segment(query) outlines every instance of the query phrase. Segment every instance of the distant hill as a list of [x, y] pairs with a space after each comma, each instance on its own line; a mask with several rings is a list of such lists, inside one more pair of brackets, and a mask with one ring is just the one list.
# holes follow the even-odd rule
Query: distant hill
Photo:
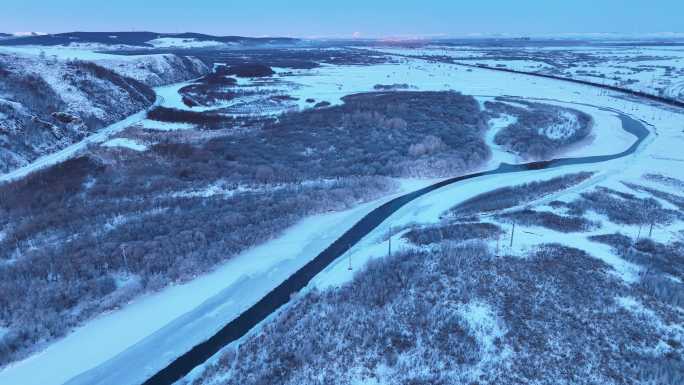
[[166, 45], [201, 44], [202, 42], [209, 43], [239, 45], [289, 45], [298, 43], [300, 39], [278, 37], [258, 38], [234, 36], [215, 36], [197, 33], [174, 33], [136, 32], [70, 32], [68, 33], [51, 34], [36, 36], [16, 36], [8, 35], [0, 41], [0, 45], [40, 45], [47, 46], [68, 45], [72, 43], [89, 44], [122, 45], [152, 48], [157, 47], [161, 44]]

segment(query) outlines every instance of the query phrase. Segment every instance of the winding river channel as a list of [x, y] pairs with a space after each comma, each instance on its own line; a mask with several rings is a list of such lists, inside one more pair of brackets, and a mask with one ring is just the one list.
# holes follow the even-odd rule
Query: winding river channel
[[227, 324], [211, 337], [176, 359], [163, 369], [143, 383], [146, 385], [172, 384], [186, 375], [193, 369], [204, 362], [228, 344], [240, 338], [290, 300], [292, 295], [306, 287], [313, 278], [386, 220], [392, 214], [410, 202], [437, 189], [466, 180], [490, 175], [514, 173], [573, 165], [600, 163], [628, 156], [636, 152], [650, 133], [643, 123], [617, 110], [603, 109], [617, 114], [622, 124], [622, 129], [636, 137], [636, 141], [626, 150], [615, 154], [570, 158], [561, 158], [538, 162], [533, 162], [514, 165], [503, 163], [496, 169], [451, 178], [396, 198], [371, 211], [312, 260], [271, 291], [255, 304]]
[[[178, 357], [174, 356], [168, 365], [147, 379], [143, 384], [171, 384], [182, 378], [199, 365], [205, 362], [224, 347], [246, 335], [249, 331], [290, 301], [293, 295], [306, 287], [313, 278], [341, 257], [367, 235], [382, 224], [394, 213], [411, 202], [435, 190], [467, 180], [485, 176], [529, 172], [572, 165], [593, 164], [605, 162], [629, 156], [644, 147], [644, 142], [651, 133], [644, 123], [620, 111], [584, 104], [588, 106], [612, 113], [619, 117], [622, 129], [636, 138], [629, 148], [619, 153], [605, 155], [559, 158], [546, 161], [517, 164], [500, 164], [497, 168], [443, 180], [437, 183], [392, 199], [371, 211], [360, 219], [330, 245], [234, 319], [226, 319], [226, 323], [213, 335]], [[145, 119], [146, 111], [142, 111], [108, 127], [100, 132], [54, 154], [49, 155], [9, 174], [0, 175], [0, 182], [21, 178], [31, 172], [62, 161], [75, 155], [91, 143], [97, 143], [133, 124]], [[94, 384], [120, 384], [122, 379], [117, 375], [122, 373], [114, 371], [105, 374], [105, 368], [99, 368], [103, 370], [92, 369], [77, 375], [65, 383], [69, 385]], [[175, 95], [182, 83], [157, 89], [157, 101], [152, 107], [168, 103], [174, 104], [169, 95]], [[125, 370], [124, 366], [130, 365], [132, 361], [117, 361], [118, 369]], [[159, 341], [148, 337], [144, 342], [153, 344]], [[157, 369], [156, 364], [146, 369], [151, 374]], [[145, 362], [136, 362], [137, 366], [144, 367]], [[137, 361], [145, 357], [136, 356]]]
[[[390, 216], [408, 204], [436, 190], [449, 186], [460, 190], [459, 182], [487, 176], [523, 173], [574, 165], [597, 164], [631, 156], [644, 148], [657, 132], [646, 127], [647, 123], [614, 109], [567, 101], [540, 98], [535, 100], [583, 105], [614, 114], [619, 118], [622, 130], [637, 139], [625, 150], [615, 154], [569, 157], [562, 157], [546, 161], [513, 164], [501, 163], [497, 168], [443, 180], [423, 188], [392, 199], [374, 209], [363, 216], [356, 216], [357, 221], [343, 234], [312, 259], [302, 266], [283, 281], [260, 299], [256, 301], [267, 289], [250, 298], [249, 306], [235, 318], [217, 316], [217, 328], [213, 328], [175, 352], [166, 352], [159, 342], [166, 338], [172, 340], [182, 333], [189, 335], [190, 328], [173, 330], [173, 333], [149, 335], [135, 345], [155, 346], [154, 353], [144, 356], [141, 352], [150, 353], [142, 349], [136, 350], [131, 348], [113, 358], [108, 358], [109, 367], [100, 366], [77, 372], [69, 372], [54, 383], [62, 383], [68, 374], [71, 378], [65, 385], [95, 384], [129, 384], [138, 381], [145, 384], [173, 384], [232, 342], [237, 341], [291, 300], [293, 295], [305, 288], [318, 274], [345, 256], [348, 251], [374, 230], [386, 223]], [[21, 178], [32, 172], [63, 161], [78, 154], [91, 144], [104, 142], [108, 137], [146, 119], [146, 109], [106, 128], [99, 132], [55, 153], [47, 155], [22, 168], [0, 176], [0, 184]], [[684, 107], [684, 103], [633, 91], [577, 80], [517, 71], [478, 67], [476, 70], [502, 72], [539, 77], [593, 87], [607, 89], [637, 98], [644, 102], [664, 103], [676, 107]], [[157, 106], [177, 106], [181, 104], [178, 89], [192, 81], [156, 88], [157, 100], [150, 108]], [[178, 354], [210, 334], [214, 330], [218, 330], [215, 334], [178, 356]], [[23, 373], [35, 373], [39, 365], [31, 365]], [[123, 372], [136, 372], [134, 376], [123, 378]], [[89, 352], [79, 345], [78, 349], [86, 356]], [[307, 253], [311, 257], [323, 248]], [[465, 65], [448, 61], [446, 63], [461, 66]], [[154, 354], [159, 361], [151, 363]], [[123, 353], [127, 353], [126, 359], [120, 359]], [[239, 290], [250, 290], [240, 285]], [[49, 376], [51, 372], [42, 368]], [[482, 93], [492, 93], [488, 89]]]
[[[330, 245], [251, 306], [234, 318], [226, 319], [225, 324], [213, 335], [179, 356], [168, 357], [170, 363], [150, 377], [135, 377], [142, 379], [147, 378], [143, 384], [172, 384], [206, 361], [224, 347], [244, 336], [252, 329], [290, 301], [293, 295], [306, 287], [313, 278], [344, 255], [351, 248], [359, 243], [362, 239], [388, 219], [395, 212], [409, 203], [438, 189], [470, 179], [493, 175], [511, 174], [574, 165], [602, 163], [629, 156], [644, 147], [644, 142], [651, 133], [644, 123], [618, 110], [583, 104], [586, 106], [609, 112], [618, 116], [623, 130], [637, 138], [628, 149], [615, 154], [560, 158], [546, 161], [517, 164], [502, 163], [497, 168], [443, 180], [437, 183], [392, 199], [371, 211], [360, 219]], [[67, 148], [38, 160], [32, 164], [5, 175], [0, 175], [0, 182], [16, 179], [36, 170], [60, 162], [73, 156], [90, 143], [100, 142], [109, 136], [145, 118], [145, 110], [109, 127], [105, 130]], [[160, 367], [155, 364], [144, 370], [146, 357], [140, 357], [140, 351], [128, 353], [128, 358], [135, 358], [137, 368], [131, 368], [132, 360], [120, 360], [108, 367], [93, 368], [77, 375], [65, 383], [68, 385], [94, 384], [120, 384], [122, 371], [131, 371], [152, 373]], [[165, 104], [165, 94], [158, 89], [158, 96], [155, 106]], [[145, 343], [150, 344], [160, 341], [147, 337]], [[181, 85], [166, 86], [172, 92]], [[174, 338], [170, 334], [165, 337]], [[548, 100], [558, 102], [561, 100]]]

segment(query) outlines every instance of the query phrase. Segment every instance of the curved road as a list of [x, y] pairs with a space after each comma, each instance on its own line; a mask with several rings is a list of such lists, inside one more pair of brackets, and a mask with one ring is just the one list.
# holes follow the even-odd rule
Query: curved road
[[172, 362], [166, 367], [144, 382], [145, 385], [153, 385], [172, 384], [186, 375], [193, 369], [204, 362], [226, 345], [242, 337], [258, 324], [290, 300], [291, 295], [306, 287], [312, 278], [343, 254], [397, 210], [413, 200], [437, 189], [457, 182], [482, 176], [554, 168], [569, 165], [599, 163], [624, 157], [634, 153], [651, 132], [640, 122], [616, 110], [604, 109], [617, 113], [621, 120], [623, 129], [638, 138], [628, 149], [617, 154], [572, 158], [563, 158], [515, 165], [501, 164], [497, 169], [451, 178], [394, 199], [377, 208], [365, 216], [321, 253], [275, 288], [250, 308], [231, 321], [212, 337], [196, 346]]

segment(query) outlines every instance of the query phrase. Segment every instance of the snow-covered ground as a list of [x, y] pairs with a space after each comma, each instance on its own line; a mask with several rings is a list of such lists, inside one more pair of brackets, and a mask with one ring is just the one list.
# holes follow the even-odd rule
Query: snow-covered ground
[[[511, 174], [487, 176], [468, 180], [434, 191], [411, 202], [396, 212], [382, 224], [346, 253], [317, 275], [303, 292], [316, 288], [321, 289], [340, 286], [350, 281], [358, 270], [362, 268], [369, 260], [386, 256], [390, 250], [395, 253], [404, 248], [411, 247], [402, 236], [405, 228], [439, 223], [443, 214], [455, 205], [479, 194], [503, 186], [550, 179], [564, 174], [585, 171], [596, 172], [595, 176], [575, 187], [550, 195], [536, 203], [540, 204], [555, 199], [562, 199], [597, 185], [606, 185], [619, 184], [625, 170], [629, 170], [634, 177], [640, 176], [643, 170], [635, 160], [641, 159], [650, 148], [644, 145], [639, 153], [633, 156], [600, 164], [568, 166], [556, 169], [528, 171]], [[536, 245], [543, 242], [557, 242], [588, 251], [592, 255], [604, 261], [613, 268], [612, 273], [621, 278], [627, 283], [635, 282], [640, 267], [622, 259], [613, 252], [610, 247], [586, 239], [587, 233], [575, 234], [562, 234], [539, 228], [529, 228], [522, 231], [518, 228], [513, 248], [508, 248], [501, 243], [504, 252], [522, 256]], [[461, 309], [463, 316], [471, 320], [473, 328], [481, 328], [481, 336], [486, 345], [487, 338], [498, 335], [501, 331], [495, 318], [488, 313], [485, 305]], [[185, 379], [193, 379], [201, 373], [203, 367], [198, 367]], [[239, 341], [229, 345], [224, 349], [233, 349]], [[219, 352], [208, 363], [214, 362], [220, 356]], [[684, 177], [684, 171], [673, 176]], [[605, 227], [603, 233], [609, 232], [613, 229]], [[389, 247], [389, 234], [393, 246]], [[251, 332], [258, 332], [258, 327]]]
[[147, 119], [142, 119], [138, 124], [141, 128], [147, 129], [161, 131], [189, 130], [195, 128], [195, 125], [189, 123], [169, 122], [164, 122]]
[[232, 100], [222, 102], [218, 104], [210, 106], [201, 106], [189, 107], [183, 102], [183, 98], [179, 91], [182, 88], [195, 82], [189, 81], [187, 82], [179, 83], [157, 88], [156, 91], [165, 101], [161, 104], [163, 107], [184, 110], [190, 110], [198, 112], [206, 112], [228, 107], [239, 103], [246, 102], [245, 98], [236, 98]]
[[163, 107], [181, 109], [190, 109], [182, 102], [182, 96], [179, 92], [180, 89], [193, 83], [193, 81], [184, 82], [160, 87], [155, 90], [157, 94], [163, 99], [163, 103], [161, 104]]
[[[544, 180], [569, 173], [588, 171], [596, 173], [592, 178], [575, 187], [553, 194], [534, 203], [535, 208], [553, 200], [571, 200], [579, 193], [598, 185], [622, 191], [627, 191], [621, 182], [626, 180], [648, 185], [641, 177], [646, 172], [660, 172], [671, 177], [684, 179], [684, 167], [673, 167], [671, 162], [660, 160], [655, 161], [649, 155], [665, 150], [669, 153], [676, 152], [678, 147], [684, 145], [684, 136], [680, 135], [674, 125], [635, 155], [599, 164], [570, 166], [548, 170], [540, 170], [503, 175], [487, 176], [466, 181], [440, 189], [417, 199], [395, 213], [380, 226], [315, 278], [310, 286], [322, 288], [340, 285], [352, 279], [354, 272], [348, 270], [349, 259], [354, 267], [363, 266], [369, 259], [385, 256], [388, 251], [388, 235], [391, 228], [399, 229], [411, 226], [440, 223], [442, 214], [455, 205], [479, 194], [506, 185], [515, 185], [533, 181]], [[637, 281], [640, 267], [619, 257], [609, 246], [589, 240], [589, 236], [596, 234], [607, 234], [619, 232], [635, 237], [639, 232], [639, 226], [616, 225], [602, 218], [591, 218], [601, 220], [602, 226], [599, 231], [580, 233], [562, 233], [535, 226], [526, 226], [517, 230], [512, 249], [502, 241], [502, 251], [516, 255], [523, 255], [541, 243], [555, 242], [584, 250], [593, 256], [600, 259], [613, 268], [613, 273], [629, 284]], [[678, 239], [680, 230], [684, 228], [684, 223], [676, 223], [670, 227], [657, 229], [652, 239], [666, 243]], [[396, 250], [407, 246], [400, 233], [393, 232], [392, 247]], [[670, 188], [671, 193], [682, 193], [676, 188]], [[658, 184], [657, 189], [669, 190]]]
[[226, 44], [217, 41], [205, 40], [201, 40], [190, 38], [184, 38], [162, 37], [164, 38], [159, 38], [148, 41], [148, 44], [152, 45], [156, 48], [201, 48], [222, 46]]
[[[637, 152], [627, 157], [598, 164], [574, 165], [548, 170], [538, 170], [480, 177], [451, 185], [422, 196], [399, 210], [356, 245], [315, 277], [305, 291], [315, 287], [322, 288], [341, 285], [351, 280], [356, 272], [370, 259], [385, 256], [389, 252], [388, 235], [393, 228], [392, 249], [396, 250], [407, 246], [396, 229], [417, 225], [439, 223], [443, 214], [453, 206], [483, 192], [506, 186], [547, 179], [573, 172], [592, 171], [596, 175], [579, 185], [544, 198], [539, 204], [583, 191], [598, 185], [614, 187], [624, 180], [637, 180], [646, 172], [659, 172], [684, 180], [684, 169], [679, 162], [684, 162], [678, 150], [684, 143], [683, 125], [684, 115], [668, 108], [651, 106], [601, 93], [591, 87], [517, 75], [499, 73], [483, 69], [462, 70], [456, 68], [452, 74], [448, 70], [441, 73], [454, 88], [467, 94], [494, 95], [514, 95], [533, 99], [543, 96], [544, 102], [564, 104], [591, 114], [595, 122], [593, 138], [568, 152], [567, 156], [582, 156], [619, 153], [631, 145], [636, 138], [627, 133], [621, 132], [619, 119], [610, 111], [599, 109], [594, 106], [618, 109], [654, 125], [651, 137], [642, 143]], [[518, 232], [513, 248], [508, 251], [519, 256], [540, 242], [558, 242], [583, 249], [612, 266], [614, 274], [628, 283], [635, 281], [640, 267], [620, 258], [608, 247], [586, 239], [586, 234], [566, 235], [532, 228], [529, 232]], [[342, 92], [322, 82], [311, 80], [312, 89], [301, 88], [302, 96], [322, 95], [334, 103]], [[498, 128], [511, 122], [505, 120], [490, 122], [490, 136]], [[444, 83], [439, 73], [428, 77], [431, 85]], [[385, 72], [384, 83], [391, 84], [396, 80], [392, 76], [396, 71]], [[492, 322], [483, 321], [492, 333], [498, 332]], [[203, 370], [200, 366], [185, 379], [192, 379]], [[425, 67], [421, 64], [414, 67], [420, 71]], [[502, 160], [507, 156], [499, 154], [498, 161]], [[419, 75], [411, 77], [405, 73], [409, 81]], [[416, 83], [419, 89], [426, 84]], [[233, 348], [239, 341], [225, 348]], [[481, 319], [475, 313], [472, 319]], [[378, 78], [370, 75], [371, 82]], [[218, 353], [210, 361], [217, 359]]]
[[[417, 199], [395, 213], [379, 227], [317, 277], [311, 284], [318, 287], [337, 286], [352, 279], [353, 273], [347, 270], [348, 258], [355, 266], [363, 265], [370, 258], [387, 255], [387, 235], [391, 226], [396, 229], [409, 226], [439, 223], [441, 215], [453, 206], [485, 191], [489, 191], [502, 186], [515, 185], [538, 180], [542, 180], [573, 172], [591, 171], [596, 173], [592, 178], [575, 187], [552, 195], [537, 203], [541, 204], [556, 199], [568, 198], [597, 185], [624, 190], [621, 180], [644, 182], [641, 178], [645, 172], [658, 173], [684, 180], [684, 169], [680, 164], [684, 159], [671, 161], [678, 158], [679, 149], [684, 143], [683, 125], [684, 114], [661, 110], [655, 135], [643, 143], [635, 154], [627, 157], [598, 164], [568, 166], [549, 170], [539, 170], [510, 174], [487, 176], [466, 181], [440, 189]], [[556, 242], [582, 249], [612, 266], [615, 274], [628, 282], [635, 282], [639, 268], [619, 258], [608, 246], [586, 239], [588, 234], [565, 234], [534, 227], [528, 232], [518, 232], [511, 252], [520, 255], [542, 242]], [[605, 223], [601, 233], [624, 232], [634, 235], [638, 232], [637, 226], [618, 226]], [[617, 142], [614, 148], [610, 148], [610, 140], [603, 143], [604, 154], [620, 152], [625, 144]], [[671, 240], [677, 233], [671, 229], [660, 233], [661, 241]], [[650, 108], [646, 108], [639, 115], [648, 121], [653, 115]], [[401, 247], [400, 234], [394, 234], [393, 247]], [[604, 97], [600, 102], [609, 105], [616, 102]], [[591, 151], [586, 155], [596, 155]]]
[[[353, 276], [354, 272], [347, 269], [348, 258], [354, 266], [363, 266], [369, 259], [384, 256], [388, 251], [388, 235], [391, 228], [398, 229], [411, 226], [433, 224], [439, 223], [443, 214], [452, 207], [483, 192], [493, 190], [502, 186], [515, 185], [533, 181], [546, 180], [569, 173], [585, 171], [596, 171], [597, 175], [582, 184], [582, 188], [588, 187], [603, 179], [608, 175], [619, 173], [624, 164], [622, 159], [601, 164], [568, 166], [555, 169], [520, 172], [511, 174], [493, 175], [468, 180], [451, 185], [422, 196], [400, 209], [350, 250], [346, 255], [338, 259], [312, 281], [311, 287], [315, 286], [321, 288], [332, 286], [338, 286], [350, 280]], [[404, 245], [398, 233], [392, 236], [394, 250], [400, 249]]]
[[467, 322], [468, 326], [479, 341], [485, 352], [491, 354], [496, 350], [494, 346], [496, 339], [505, 336], [505, 329], [502, 325], [504, 321], [498, 320], [497, 316], [488, 304], [479, 302], [470, 302], [460, 308], [459, 311], [461, 315]]
[[571, 103], [561, 102], [557, 100], [543, 99], [538, 99], [545, 103], [566, 107], [582, 111], [592, 116], [593, 122], [592, 131], [589, 137], [571, 147], [561, 154], [566, 157], [577, 157], [601, 155], [613, 153], [617, 150], [625, 150], [631, 146], [635, 141], [635, 137], [622, 129], [621, 121], [615, 113], [584, 103]]
[[[354, 273], [346, 269], [349, 258], [355, 266], [362, 265], [370, 258], [387, 254], [387, 235], [390, 227], [399, 228], [410, 225], [438, 223], [442, 214], [451, 207], [482, 192], [492, 190], [501, 186], [514, 185], [579, 171], [595, 171], [595, 176], [578, 186], [547, 198], [546, 200], [557, 199], [561, 196], [575, 194], [598, 184], [624, 191], [621, 181], [628, 180], [643, 182], [641, 178], [645, 172], [658, 173], [684, 180], [683, 158], [680, 149], [684, 144], [684, 113], [664, 107], [650, 106], [611, 97], [597, 97], [583, 85], [573, 92], [572, 87], [554, 81], [534, 80], [530, 82], [533, 89], [556, 85], [556, 91], [541, 94], [556, 99], [558, 93], [565, 93], [563, 100], [569, 100], [628, 111], [635, 117], [654, 124], [654, 134], [631, 156], [599, 164], [570, 166], [549, 170], [540, 170], [504, 175], [487, 176], [448, 186], [419, 198], [400, 210], [316, 278], [312, 285], [322, 287], [341, 284], [351, 279]], [[518, 233], [512, 252], [518, 254], [542, 242], [558, 242], [583, 249], [612, 266], [616, 274], [628, 282], [634, 282], [638, 269], [632, 264], [619, 258], [609, 247], [586, 239], [586, 235], [551, 233], [547, 230], [536, 228], [528, 233]], [[590, 145], [570, 151], [572, 156], [584, 156], [619, 152], [635, 140], [631, 135], [602, 135], [604, 130], [616, 134], [619, 122], [613, 113], [573, 103], [572, 107], [590, 113], [595, 120], [595, 136]], [[619, 231], [637, 234], [636, 226], [613, 226], [612, 228], [604, 227], [604, 232]], [[656, 239], [662, 241], [670, 240], [678, 234], [672, 230], [660, 233], [665, 239]], [[529, 90], [521, 89], [515, 93], [504, 93], [519, 96], [528, 95]], [[401, 248], [401, 241], [396, 238], [393, 244]], [[579, 100], [581, 95], [586, 95], [585, 101]], [[512, 75], [514, 81], [521, 76]], [[497, 74], [489, 71], [493, 77]]]
[[[195, 57], [187, 57], [188, 62], [183, 62], [179, 56], [171, 54], [120, 55], [96, 52], [93, 47], [61, 46], [0, 46], [0, 54], [16, 55], [28, 59], [39, 59], [44, 62], [46, 67], [50, 70], [50, 62], [55, 61], [78, 60], [94, 62], [121, 75], [135, 79], [151, 86], [160, 86], [179, 82], [197, 76], [188, 76], [187, 72], [194, 71], [201, 73], [208, 73], [210, 69]], [[192, 68], [186, 68], [189, 64]]]
[[[96, 318], [50, 346], [43, 352], [0, 371], [0, 383], [59, 384], [89, 369], [95, 369], [73, 380], [73, 384], [90, 384], [101, 378], [103, 383], [132, 384], [155, 372], [171, 360], [211, 334], [254, 302], [324, 248], [366, 213], [389, 197], [347, 211], [311, 217], [288, 229], [281, 237], [246, 252], [228, 262], [213, 273], [138, 299], [122, 309]], [[338, 285], [349, 280], [355, 271], [370, 258], [384, 255], [387, 251], [386, 235], [390, 225], [395, 228], [415, 224], [437, 222], [444, 211], [456, 204], [481, 192], [507, 185], [513, 185], [579, 171], [597, 171], [595, 176], [575, 189], [589, 188], [597, 183], [639, 177], [646, 170], [665, 170], [675, 177], [684, 178], [684, 169], [678, 161], [684, 161], [679, 150], [684, 142], [682, 134], [682, 115], [668, 110], [614, 97], [611, 93], [599, 92], [592, 87], [474, 68], [469, 70], [456, 66], [401, 58], [400, 63], [371, 66], [326, 66], [316, 69], [298, 71], [282, 78], [301, 85], [291, 91], [304, 108], [306, 97], [338, 104], [341, 97], [350, 93], [372, 90], [375, 84], [407, 83], [421, 90], [455, 90], [474, 95], [511, 95], [559, 103], [571, 103], [573, 108], [585, 108], [595, 119], [595, 136], [591, 142], [572, 150], [571, 156], [618, 153], [633, 142], [634, 138], [620, 136], [619, 121], [614, 114], [584, 104], [618, 109], [655, 124], [658, 136], [644, 143], [641, 150], [629, 157], [600, 164], [571, 166], [550, 170], [538, 170], [477, 178], [452, 185], [423, 196], [398, 211], [388, 220], [315, 278], [310, 287]], [[613, 265], [618, 273], [629, 279], [630, 270], [617, 261]], [[425, 180], [403, 185], [406, 191], [425, 185]], [[609, 260], [617, 256], [602, 252], [597, 257]], [[354, 271], [347, 270], [350, 257]], [[140, 357], [145, 357], [145, 364], [141, 365]]]
[[500, 130], [517, 122], [517, 117], [509, 115], [505, 115], [498, 118], [491, 119], [488, 123], [489, 127], [485, 135], [485, 141], [492, 153], [492, 157], [485, 168], [488, 169], [496, 168], [501, 163], [515, 164], [519, 162], [518, 157], [501, 146], [495, 143], [495, 137]]
[[[541, 98], [529, 98], [543, 103], [575, 109], [586, 113], [593, 117], [592, 133], [582, 141], [571, 146], [559, 154], [564, 157], [580, 157], [602, 155], [618, 152], [628, 149], [636, 140], [634, 136], [623, 130], [621, 122], [617, 115], [613, 112], [583, 103], [568, 103], [553, 99]], [[492, 119], [488, 122], [489, 128], [485, 134], [485, 141], [492, 151], [492, 159], [482, 168], [486, 170], [495, 168], [501, 163], [516, 164], [526, 161], [493, 142], [495, 137], [499, 130], [515, 123], [517, 119], [513, 116], [505, 115], [499, 118]], [[482, 102], [493, 99], [492, 97], [477, 97]]]
[[146, 145], [139, 143], [131, 139], [125, 138], [116, 138], [105, 141], [107, 142], [102, 143], [102, 146], [109, 147], [116, 147], [127, 148], [136, 151], [144, 151], [148, 148]]
[[552, 74], [609, 85], [616, 85], [630, 89], [678, 99], [684, 98], [684, 83], [680, 80], [684, 72], [684, 49], [680, 46], [653, 46], [645, 45], [607, 46], [585, 45], [555, 47], [551, 46], [508, 47], [462, 47], [430, 46], [420, 49], [383, 48], [379, 51], [402, 55], [416, 55], [430, 57], [448, 57], [465, 64], [510, 69], [520, 71]]
[[0, 53], [15, 54], [28, 57], [43, 56], [50, 58], [69, 60], [75, 59], [92, 61], [105, 60], [135, 61], [139, 60], [139, 56], [131, 55], [116, 55], [96, 52], [91, 49], [86, 49], [75, 47], [51, 46], [0, 46]]
[[82, 376], [73, 379], [69, 384], [137, 384], [198, 342], [211, 336], [229, 320], [237, 316], [298, 269], [318, 254], [362, 217], [380, 205], [398, 195], [421, 188], [436, 181], [430, 180], [401, 179], [399, 192], [346, 211], [323, 214], [310, 217], [287, 229], [283, 235], [234, 257], [211, 273], [184, 284], [170, 287], [159, 292], [138, 298], [120, 310], [97, 317], [51, 345], [42, 352], [0, 371], [0, 383], [31, 385], [58, 385], [84, 372]]

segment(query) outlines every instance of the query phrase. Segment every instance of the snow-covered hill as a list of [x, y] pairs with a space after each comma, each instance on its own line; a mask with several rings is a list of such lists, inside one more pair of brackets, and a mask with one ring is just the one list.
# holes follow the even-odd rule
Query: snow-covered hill
[[193, 57], [181, 56], [170, 54], [154, 55], [134, 56], [132, 61], [129, 56], [123, 58], [111, 54], [112, 58], [102, 59], [96, 61], [98, 64], [108, 68], [124, 76], [132, 78], [145, 84], [152, 87], [161, 86], [193, 79], [209, 73], [210, 69], [201, 61]]
[[0, 145], [0, 174], [27, 164], [37, 158], [63, 148], [106, 126], [150, 106], [156, 100], [156, 95], [150, 87], [188, 80], [206, 74], [210, 69], [197, 59], [172, 55], [125, 56], [105, 55], [94, 55], [91, 60], [80, 60], [80, 58], [91, 59], [87, 51], [66, 54], [57, 52], [48, 54], [40, 50], [16, 51], [5, 49], [0, 52]]
[[201, 46], [272, 46], [293, 45], [298, 43], [300, 39], [288, 38], [270, 37], [256, 38], [236, 36], [215, 36], [197, 33], [167, 33], [145, 32], [71, 32], [67, 33], [35, 35], [15, 36], [1, 45], [9, 45], [54, 46], [97, 45], [113, 48], [123, 47], [134, 48], [181, 47], [187, 48]]
[[[641, 208], [627, 184], [646, 183], [645, 171], [669, 181], [684, 180], [678, 150], [682, 140], [680, 113], [582, 85], [401, 57], [395, 61], [374, 65], [324, 65], [310, 69], [277, 69], [272, 79], [238, 79], [236, 87], [258, 87], [262, 102], [239, 95], [234, 99], [255, 111], [274, 95], [286, 100], [279, 108], [325, 102], [333, 106], [306, 112], [314, 123], [341, 106], [346, 95], [376, 89], [376, 85], [405, 83], [417, 91], [453, 90], [476, 95], [480, 106], [499, 95], [509, 95], [507, 103], [525, 109], [524, 100], [563, 106], [591, 115], [592, 134], [562, 151], [565, 157], [613, 154], [627, 149], [634, 141], [612, 109], [623, 111], [652, 125], [653, 134], [634, 155], [609, 162], [481, 177], [440, 189], [404, 207], [328, 268], [280, 312], [183, 381], [200, 384], [274, 382], [274, 373], [285, 373], [291, 383], [316, 383], [308, 377], [323, 374], [337, 383], [380, 383], [413, 382], [439, 383], [440, 377], [408, 378], [407, 374], [430, 373], [436, 367], [447, 368], [445, 376], [473, 382], [506, 383], [536, 367], [541, 379], [560, 378], [559, 372], [599, 378], [606, 383], [625, 383], [606, 379], [605, 368], [626, 373], [625, 382], [637, 378], [628, 366], [632, 362], [643, 368], [676, 368], [665, 354], [681, 354], [682, 338], [673, 332], [682, 314], [662, 309], [662, 301], [638, 285], [658, 283], [647, 276], [642, 282], [634, 264], [591, 237], [625, 230], [631, 237], [644, 234], [638, 226], [614, 222], [587, 208], [587, 215], [569, 214], [568, 209], [597, 196], [608, 207], [603, 188], [621, 199], [615, 207], [629, 217]], [[364, 213], [387, 197], [356, 206], [353, 210], [309, 217], [262, 244], [260, 233], [287, 227], [293, 221], [268, 222], [265, 218], [289, 212], [283, 203], [310, 209], [313, 202], [328, 210], [337, 208], [341, 197], [353, 196], [334, 186], [320, 190], [334, 193], [335, 201], [319, 198], [292, 200], [281, 191], [293, 191], [300, 199], [309, 186], [329, 179], [300, 179], [295, 190], [271, 181], [292, 174], [287, 168], [295, 159], [308, 176], [325, 155], [347, 161], [366, 146], [373, 151], [366, 159], [388, 159], [378, 149], [404, 156], [440, 155], [446, 146], [420, 137], [419, 146], [397, 145], [404, 130], [415, 135], [416, 121], [377, 127], [392, 127], [392, 137], [376, 135], [383, 131], [354, 126], [362, 135], [361, 145], [350, 146], [343, 126], [334, 126], [330, 141], [318, 130], [303, 130], [301, 149], [291, 137], [283, 146], [268, 140], [293, 130], [259, 130], [275, 134], [264, 140], [248, 130], [202, 131], [188, 123], [159, 123], [184, 127], [183, 131], [160, 133], [134, 129], [87, 151], [91, 154], [44, 173], [55, 177], [30, 191], [46, 200], [64, 170], [82, 168], [68, 181], [77, 192], [34, 209], [22, 199], [11, 200], [4, 196], [7, 226], [0, 226], [0, 241], [11, 246], [6, 259], [41, 273], [53, 254], [61, 259], [60, 276], [78, 267], [76, 278], [49, 281], [37, 275], [34, 281], [49, 289], [29, 290], [25, 296], [41, 306], [78, 282], [72, 304], [85, 299], [103, 307], [73, 306], [74, 311], [47, 314], [24, 304], [6, 313], [21, 321], [4, 326], [6, 352], [16, 353], [18, 344], [49, 329], [23, 335], [24, 325], [45, 324], [68, 334], [53, 342], [41, 340], [31, 357], [0, 369], [0, 383], [40, 384], [138, 384], [251, 305], [344, 232]], [[512, 216], [458, 220], [443, 214], [459, 203], [485, 191], [586, 171], [595, 173], [585, 183], [519, 206], [514, 247], [509, 244]], [[499, 254], [496, 239], [484, 239], [490, 252], [439, 255], [439, 249], [410, 242], [402, 234], [473, 229], [496, 226], [505, 255]], [[579, 131], [578, 116], [544, 120], [535, 133], [551, 140], [565, 141]], [[144, 81], [149, 74], [136, 72], [136, 57], [116, 57], [90, 52], [89, 60]], [[126, 302], [147, 287], [156, 290], [166, 284], [158, 269], [166, 265], [177, 268], [188, 281]], [[486, 143], [492, 144], [499, 131], [522, 120], [517, 113], [491, 118]], [[157, 92], [163, 106], [198, 111], [183, 104], [177, 83]], [[215, 261], [240, 248], [244, 238], [258, 246], [236, 254], [209, 275], [195, 261]], [[492, 158], [484, 169], [521, 161], [502, 146], [492, 146]], [[570, 234], [536, 225], [533, 220], [552, 222], [559, 218], [581, 228]], [[655, 229], [653, 234], [683, 237], [681, 219], [672, 226]], [[394, 258], [366, 270], [366, 262], [387, 255], [390, 233]], [[597, 369], [587, 360], [569, 363], [556, 357], [593, 357], [608, 364]], [[618, 352], [604, 350], [606, 338], [630, 349]], [[262, 180], [256, 184], [227, 183], [238, 175]], [[95, 170], [102, 158], [120, 162], [103, 172]], [[666, 276], [655, 270], [655, 277], [681, 285], [681, 275]], [[57, 58], [86, 54], [55, 47]], [[389, 292], [388, 301], [380, 307], [367, 300]], [[284, 147], [298, 150], [276, 162], [274, 156]], [[677, 189], [656, 192], [678, 203]], [[365, 160], [348, 162], [340, 171], [371, 163]], [[465, 268], [447, 271], [450, 261], [463, 261]], [[232, 112], [233, 105], [222, 104], [206, 108]], [[14, 223], [25, 229], [19, 248]], [[529, 252], [540, 246], [558, 258]], [[391, 267], [409, 267], [410, 275], [394, 273]], [[75, 319], [80, 326], [72, 332], [63, 326]], [[352, 278], [357, 273], [366, 276], [359, 286]], [[79, 272], [97, 271], [98, 281]], [[5, 282], [20, 274], [8, 269]], [[658, 316], [645, 320], [638, 309]], [[247, 238], [228, 228], [252, 232]], [[588, 332], [576, 325], [599, 325]], [[99, 289], [107, 298], [89, 297]], [[364, 172], [378, 174], [383, 164]], [[541, 321], [530, 325], [524, 314]], [[365, 185], [355, 191], [379, 191]], [[49, 58], [54, 54], [50, 47], [42, 47]], [[428, 125], [433, 136], [440, 125]], [[640, 342], [653, 356], [638, 350]], [[146, 56], [152, 65], [160, 58]], [[414, 320], [427, 321], [417, 329]], [[668, 328], [663, 334], [653, 326]]]

